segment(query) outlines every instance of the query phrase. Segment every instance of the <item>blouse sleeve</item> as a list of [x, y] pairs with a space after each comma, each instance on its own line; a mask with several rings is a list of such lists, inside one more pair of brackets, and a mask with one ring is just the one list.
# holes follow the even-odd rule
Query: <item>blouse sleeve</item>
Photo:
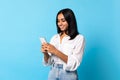
[[43, 64], [44, 66], [48, 66], [51, 65], [51, 57], [49, 57], [48, 62], [45, 62], [44, 57], [43, 60]]
[[76, 45], [74, 49], [73, 50], [73, 54], [72, 55], [68, 55], [68, 60], [66, 65], [65, 68], [64, 66], [65, 70], [69, 71], [73, 71], [77, 69], [79, 66], [82, 60], [83, 53], [84, 51], [84, 47], [85, 41], [83, 35], [82, 37], [78, 39], [75, 43]]

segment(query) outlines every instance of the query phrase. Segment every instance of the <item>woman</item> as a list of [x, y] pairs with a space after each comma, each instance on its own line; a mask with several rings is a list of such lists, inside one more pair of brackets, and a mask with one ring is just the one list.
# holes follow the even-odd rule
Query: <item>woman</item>
[[50, 43], [43, 43], [41, 49], [42, 53], [43, 51], [44, 57], [44, 64], [47, 65], [51, 65], [51, 69], [49, 73], [48, 80], [78, 80], [77, 69], [79, 66], [81, 62], [84, 50], [84, 39], [83, 35], [79, 34], [78, 30], [77, 29], [77, 25], [74, 13], [73, 12], [71, 9], [65, 8], [67, 9], [63, 9], [59, 11], [56, 17], [56, 21], [57, 29], [58, 34], [54, 35], [51, 40]]

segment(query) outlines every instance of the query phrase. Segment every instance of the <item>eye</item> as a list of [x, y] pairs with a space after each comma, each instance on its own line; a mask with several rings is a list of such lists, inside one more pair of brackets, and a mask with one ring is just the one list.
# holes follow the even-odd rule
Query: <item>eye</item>
[[62, 23], [63, 22], [67, 21], [65, 19], [61, 19]]
[[62, 20], [62, 22], [65, 22], [67, 20]]

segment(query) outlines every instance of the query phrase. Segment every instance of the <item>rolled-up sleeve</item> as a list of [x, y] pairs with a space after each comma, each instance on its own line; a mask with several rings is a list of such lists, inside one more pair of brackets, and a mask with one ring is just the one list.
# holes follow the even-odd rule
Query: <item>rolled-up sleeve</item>
[[68, 55], [68, 60], [66, 65], [64, 65], [64, 69], [68, 71], [72, 71], [76, 70], [79, 66], [82, 60], [82, 58], [84, 50], [85, 41], [83, 36], [75, 42], [76, 46], [74, 47], [72, 55]]
[[48, 62], [45, 62], [44, 58], [43, 57], [43, 62], [44, 66], [48, 66], [52, 64], [51, 59], [51, 57], [49, 57]]

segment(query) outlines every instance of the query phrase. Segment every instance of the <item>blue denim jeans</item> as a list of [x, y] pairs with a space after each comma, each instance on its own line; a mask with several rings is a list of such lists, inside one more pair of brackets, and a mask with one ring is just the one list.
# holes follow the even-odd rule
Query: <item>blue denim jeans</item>
[[63, 65], [61, 64], [54, 64], [54, 66], [53, 64], [49, 73], [48, 80], [78, 80], [77, 71], [67, 71], [63, 70]]

